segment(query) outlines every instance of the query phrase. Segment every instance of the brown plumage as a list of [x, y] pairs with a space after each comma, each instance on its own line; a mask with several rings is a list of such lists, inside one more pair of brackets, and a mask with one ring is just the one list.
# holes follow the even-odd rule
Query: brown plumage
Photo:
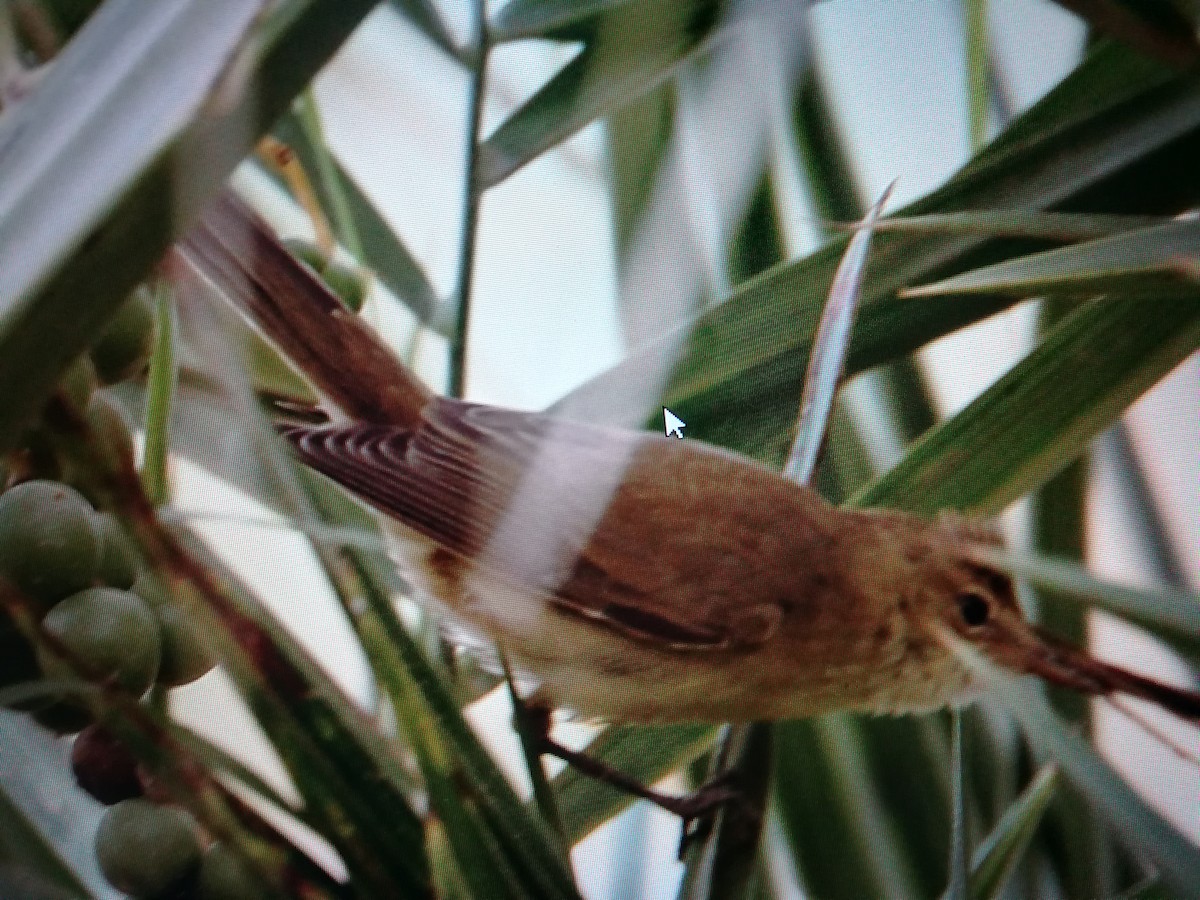
[[428, 402], [416, 427], [370, 425], [283, 428], [302, 459], [385, 513], [401, 546], [398, 556], [424, 594], [503, 645], [542, 680], [542, 701], [603, 719], [645, 721], [784, 719], [843, 709], [895, 713], [935, 708], [969, 699], [975, 687], [971, 673], [952, 651], [950, 634], [968, 639], [998, 663], [1089, 693], [1125, 692], [1149, 698], [1187, 717], [1200, 715], [1196, 697], [1102, 663], [1040, 634], [1022, 618], [1009, 577], [977, 559], [984, 532], [953, 517], [930, 523], [895, 511], [841, 511], [748, 458], [698, 442], [566, 422], [552, 417], [437, 398]]
[[833, 710], [914, 711], [960, 702], [973, 694], [974, 678], [950, 647], [964, 638], [996, 663], [1091, 695], [1122, 693], [1150, 700], [1185, 718], [1200, 720], [1200, 696], [1099, 661], [1028, 624], [1020, 612], [1009, 576], [981, 562], [979, 548], [993, 539], [972, 522], [944, 517], [932, 523], [894, 511], [843, 511], [751, 460], [699, 442], [606, 428], [435, 397], [311, 273], [294, 261], [250, 210], [228, 195], [215, 202], [166, 267], [177, 280], [198, 270], [219, 287], [306, 375], [344, 425], [281, 427], [303, 460], [383, 512], [399, 545], [397, 556], [426, 596], [507, 648], [542, 680], [543, 701], [612, 720], [711, 721], [794, 718]]

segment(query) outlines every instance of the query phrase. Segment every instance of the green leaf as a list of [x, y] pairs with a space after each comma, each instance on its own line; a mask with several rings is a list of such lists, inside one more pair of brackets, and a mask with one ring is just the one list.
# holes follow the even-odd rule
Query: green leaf
[[1184, 220], [1122, 233], [1095, 241], [1021, 257], [967, 272], [949, 279], [904, 290], [903, 296], [914, 298], [951, 295], [1000, 294], [1019, 297], [1047, 294], [1083, 296], [1105, 292], [1125, 293], [1134, 292], [1152, 302], [1154, 298], [1179, 295], [1195, 298], [1200, 270], [1194, 271], [1194, 261], [1200, 253], [1200, 221]]
[[[441, 301], [422, 265], [394, 231], [353, 177], [327, 147], [325, 151], [333, 171], [324, 179], [315, 180], [314, 186], [324, 210], [332, 209], [335, 202], [330, 190], [330, 182], [341, 192], [361, 248], [360, 262], [369, 267], [386, 287], [424, 324], [443, 334], [449, 330], [448, 317], [441, 308]], [[308, 173], [321, 170], [320, 153], [293, 112], [289, 111], [275, 125], [274, 134], [292, 149]]]
[[1057, 762], [1065, 775], [1089, 797], [1094, 807], [1124, 838], [1127, 843], [1156, 864], [1163, 878], [1179, 898], [1200, 898], [1200, 853], [1195, 845], [1150, 807], [1123, 778], [1102, 759], [1093, 747], [1053, 710], [1028, 678], [1018, 678], [998, 668], [973, 649], [960, 643], [957, 651], [982, 676], [1020, 724], [1031, 744]]
[[18, 891], [26, 890], [33, 896], [72, 898], [91, 897], [90, 893], [76, 873], [60, 855], [37, 826], [10, 797], [0, 781], [0, 877], [0, 891], [15, 897]]
[[463, 62], [468, 60], [469, 52], [458, 47], [437, 8], [435, 0], [390, 0], [391, 5], [416, 27], [433, 43], [453, 59]]
[[[1162, 190], [1179, 199], [1200, 192], [1200, 172], [1184, 161], [1200, 134], [1200, 78], [1167, 75], [1115, 46], [1096, 53], [941, 189], [900, 213], [910, 215], [1004, 206], [1043, 209], [1088, 191], [1106, 198], [1111, 209], [1136, 208], [1146, 194]], [[590, 418], [619, 420], [629, 413], [627, 400], [664, 371], [674, 373], [660, 400], [687, 420], [693, 435], [775, 462], [783, 458], [820, 305], [845, 244], [840, 239], [807, 258], [772, 269], [735, 291], [727, 301], [578, 389], [570, 398], [571, 409], [587, 409]], [[863, 303], [848, 362], [848, 375], [907, 353], [929, 341], [1004, 308], [1011, 300], [987, 298], [931, 299], [928, 307], [895, 298], [897, 290], [948, 271], [958, 271], [1011, 254], [1013, 247], [966, 234], [949, 239], [880, 231], [864, 283]]]
[[972, 151], [978, 151], [986, 142], [990, 108], [990, 93], [989, 84], [990, 66], [987, 21], [988, 5], [987, 0], [963, 0], [966, 24], [965, 31], [968, 114], [969, 129]]
[[[110, 0], [93, 16], [55, 62], [40, 85], [0, 126], [0, 266], [6, 274], [0, 293], [0, 446], [9, 446], [52, 390], [61, 371], [86, 345], [262, 133], [375, 3], [368, 0], [327, 3], [316, 0], [286, 0], [263, 19], [259, 0], [189, 0], [149, 6], [134, 0]], [[175, 190], [173, 172], [187, 171], [187, 191]]]
[[585, 23], [592, 25], [601, 15], [642, 0], [514, 0], [499, 10], [489, 27], [492, 41], [501, 42], [532, 38], [552, 38], [578, 30]]
[[[577, 897], [572, 875], [551, 833], [532, 812], [524, 808], [503, 775], [467, 725], [450, 689], [399, 620], [391, 603], [396, 590], [395, 568], [382, 548], [377, 550], [345, 549], [360, 582], [367, 609], [358, 609], [352, 596], [345, 606], [378, 678], [388, 691], [404, 734], [417, 755], [434, 810], [442, 820], [445, 839], [454, 852], [460, 872], [479, 897], [523, 897], [522, 889], [532, 896], [569, 900]], [[308, 495], [324, 523], [367, 533], [378, 533], [373, 517], [322, 477], [300, 471]]]
[[1085, 303], [1050, 332], [1038, 348], [956, 416], [925, 435], [895, 468], [858, 494], [853, 501], [857, 506], [896, 506], [927, 514], [946, 508], [993, 514], [1047, 479], [1074, 458], [1136, 398], [1200, 345], [1200, 302], [1167, 299], [1155, 307], [1155, 315], [1147, 317], [1143, 301], [1112, 298]]
[[1091, 27], [1129, 45], [1140, 52], [1181, 68], [1190, 67], [1200, 56], [1200, 50], [1193, 20], [1170, 0], [1054, 0], [1062, 7], [1084, 18]]
[[686, 59], [706, 49], [717, 36], [724, 11], [724, 0], [638, 0], [620, 6], [599, 20], [595, 35], [586, 48], [495, 130], [481, 145], [478, 172], [480, 186], [492, 187], [547, 150], [564, 140], [592, 121], [610, 114], [659, 86]]
[[[876, 779], [870, 776], [866, 751], [871, 742], [864, 739], [870, 730], [864, 718], [831, 714], [811, 720], [781, 723], [777, 729], [778, 742], [775, 802], [791, 844], [796, 863], [807, 888], [824, 900], [878, 897], [899, 900], [929, 895], [919, 889], [908, 848], [904, 846], [896, 820], [885, 812]], [[944, 884], [945, 855], [939, 861], [939, 876]]]
[[1058, 770], [1053, 764], [1049, 764], [1042, 767], [1030, 783], [1004, 814], [987, 838], [977, 847], [972, 859], [967, 894], [974, 900], [994, 900], [1000, 893], [1031, 840], [1036, 829], [1055, 794], [1058, 783]]
[[154, 343], [147, 380], [147, 397], [145, 423], [145, 442], [142, 478], [145, 491], [153, 504], [160, 506], [168, 502], [170, 493], [168, 473], [169, 424], [178, 371], [175, 348], [176, 332], [173, 301], [169, 287], [164, 282], [156, 288], [156, 310]]

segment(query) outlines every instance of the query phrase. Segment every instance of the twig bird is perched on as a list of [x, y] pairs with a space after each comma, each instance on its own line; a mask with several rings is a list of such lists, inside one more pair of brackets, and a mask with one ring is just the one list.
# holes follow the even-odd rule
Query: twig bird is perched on
[[[1021, 615], [1009, 576], [985, 562], [986, 536], [960, 519], [929, 521], [886, 510], [851, 511], [831, 507], [815, 493], [746, 458], [701, 442], [596, 426], [434, 396], [386, 352], [364, 324], [339, 306], [240, 206], [224, 200], [183, 246], [184, 256], [221, 286], [318, 388], [343, 424], [287, 426], [282, 431], [303, 461], [381, 511], [415, 584], [431, 599], [492, 638], [541, 680], [539, 702], [614, 721], [736, 721], [796, 718], [840, 709], [903, 714], [963, 702], [974, 691], [974, 675], [953, 648], [964, 639], [997, 664], [1090, 694], [1125, 693], [1150, 700], [1184, 717], [1200, 719], [1200, 697], [1103, 663], [1039, 631]], [[227, 246], [232, 218], [251, 231]]]

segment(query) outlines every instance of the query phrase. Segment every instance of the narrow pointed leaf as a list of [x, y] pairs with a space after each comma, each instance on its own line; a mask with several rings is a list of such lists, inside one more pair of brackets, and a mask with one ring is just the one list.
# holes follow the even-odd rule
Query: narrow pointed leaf
[[1058, 781], [1058, 771], [1054, 765], [1050, 764], [1043, 767], [1003, 816], [994, 829], [977, 848], [972, 860], [967, 895], [973, 900], [993, 900], [1000, 894], [1008, 878], [1028, 846], [1044, 813], [1054, 796]]
[[1021, 725], [1030, 742], [1060, 765], [1063, 773], [1090, 798], [1095, 809], [1117, 829], [1129, 844], [1157, 865], [1163, 878], [1179, 898], [1200, 898], [1200, 849], [1148, 805], [1099, 755], [1094, 748], [1054, 711], [1028, 678], [1019, 678], [1001, 670], [969, 647], [959, 646], [958, 651], [981, 675]]
[[1123, 233], [1099, 240], [1012, 259], [937, 282], [908, 289], [902, 295], [913, 298], [947, 295], [988, 294], [1023, 296], [1050, 294], [1084, 295], [1106, 292], [1136, 292], [1154, 303], [1152, 298], [1173, 295], [1196, 296], [1200, 271], [1193, 262], [1200, 254], [1200, 221], [1183, 220]]
[[505, 121], [482, 143], [478, 171], [481, 186], [492, 187], [544, 152], [567, 138], [592, 121], [610, 114], [662, 84], [682, 61], [710, 46], [719, 33], [724, 4], [719, 0], [640, 0], [623, 5], [601, 19], [594, 36], [585, 49]]
[[[899, 214], [912, 215], [1001, 206], [1043, 209], [1089, 190], [1105, 189], [1112, 210], [1136, 210], [1147, 192], [1166, 189], [1179, 199], [1200, 194], [1200, 171], [1184, 165], [1182, 148], [1200, 142], [1200, 76], [1173, 76], [1112, 45], [1097, 52], [941, 189]], [[673, 367], [674, 374], [661, 400], [688, 422], [694, 435], [777, 463], [783, 456], [820, 307], [845, 244], [841, 239], [805, 259], [775, 267], [737, 290], [727, 301], [585, 385], [571, 397], [572, 409], [586, 408], [594, 420], [628, 415], [627, 407], [613, 408], [613, 397], [627, 397], [646, 381], [646, 374]], [[848, 374], [905, 354], [931, 340], [995, 312], [1013, 301], [1003, 298], [930, 299], [927, 306], [894, 297], [898, 290], [947, 271], [960, 270], [1010, 255], [1013, 248], [975, 236], [937, 237], [878, 233], [864, 283], [862, 305], [847, 364]], [[1180, 146], [1180, 155], [1153, 166], [1145, 162], [1153, 153]], [[676, 348], [682, 339], [684, 350], [677, 362]]]
[[[333, 170], [331, 177], [337, 179], [362, 249], [361, 262], [370, 268], [379, 279], [423, 323], [442, 333], [446, 332], [447, 324], [440, 312], [440, 300], [424, 268], [386, 221], [373, 202], [327, 147]], [[315, 172], [318, 168], [318, 152], [292, 112], [283, 116], [275, 126], [274, 134], [294, 151], [307, 172]], [[325, 210], [332, 208], [333, 199], [325, 183], [317, 180], [314, 186]]]
[[592, 24], [596, 18], [610, 11], [641, 0], [514, 0], [503, 7], [495, 16], [491, 25], [492, 40], [500, 42], [531, 38], [553, 38], [571, 29], [578, 29], [585, 24]]
[[1128, 405], [1200, 345], [1200, 302], [1185, 300], [1162, 301], [1148, 317], [1142, 301], [1114, 298], [1091, 301], [1063, 320], [1032, 353], [960, 413], [924, 436], [896, 467], [853, 498], [858, 506], [897, 506], [928, 514], [947, 508], [993, 514], [1050, 477], [1083, 450], [1088, 442], [1114, 421]]
[[[6, 885], [4, 879], [0, 878], [0, 892], [12, 891], [14, 897], [23, 884], [27, 889], [36, 884], [45, 885], [47, 896], [60, 896], [66, 898], [83, 898], [92, 896], [76, 872], [61, 856], [37, 826], [9, 796], [0, 782], [0, 875], [13, 879]], [[63, 892], [51, 894], [51, 890]]]
[[[354, 0], [333, 4], [310, 0], [285, 0], [264, 17], [259, 0], [190, 0], [147, 6], [137, 0], [110, 0], [93, 16], [55, 62], [40, 85], [0, 126], [0, 267], [6, 272], [0, 299], [0, 445], [8, 446], [48, 395], [62, 370], [85, 346], [262, 133], [372, 7], [372, 0]], [[172, 189], [172, 172], [188, 171], [187, 192]]]

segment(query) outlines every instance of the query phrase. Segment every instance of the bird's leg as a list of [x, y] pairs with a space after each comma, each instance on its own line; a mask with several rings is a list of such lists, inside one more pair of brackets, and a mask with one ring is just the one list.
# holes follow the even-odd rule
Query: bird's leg
[[644, 799], [679, 817], [683, 827], [680, 854], [681, 858], [691, 840], [703, 833], [710, 818], [723, 805], [730, 802], [745, 802], [745, 796], [730, 784], [729, 772], [714, 778], [690, 794], [683, 796], [665, 794], [648, 787], [637, 779], [588, 754], [565, 747], [550, 736], [550, 710], [542, 706], [530, 705], [525, 707], [527, 724], [536, 739], [540, 752], [559, 758], [585, 775], [631, 795]]

